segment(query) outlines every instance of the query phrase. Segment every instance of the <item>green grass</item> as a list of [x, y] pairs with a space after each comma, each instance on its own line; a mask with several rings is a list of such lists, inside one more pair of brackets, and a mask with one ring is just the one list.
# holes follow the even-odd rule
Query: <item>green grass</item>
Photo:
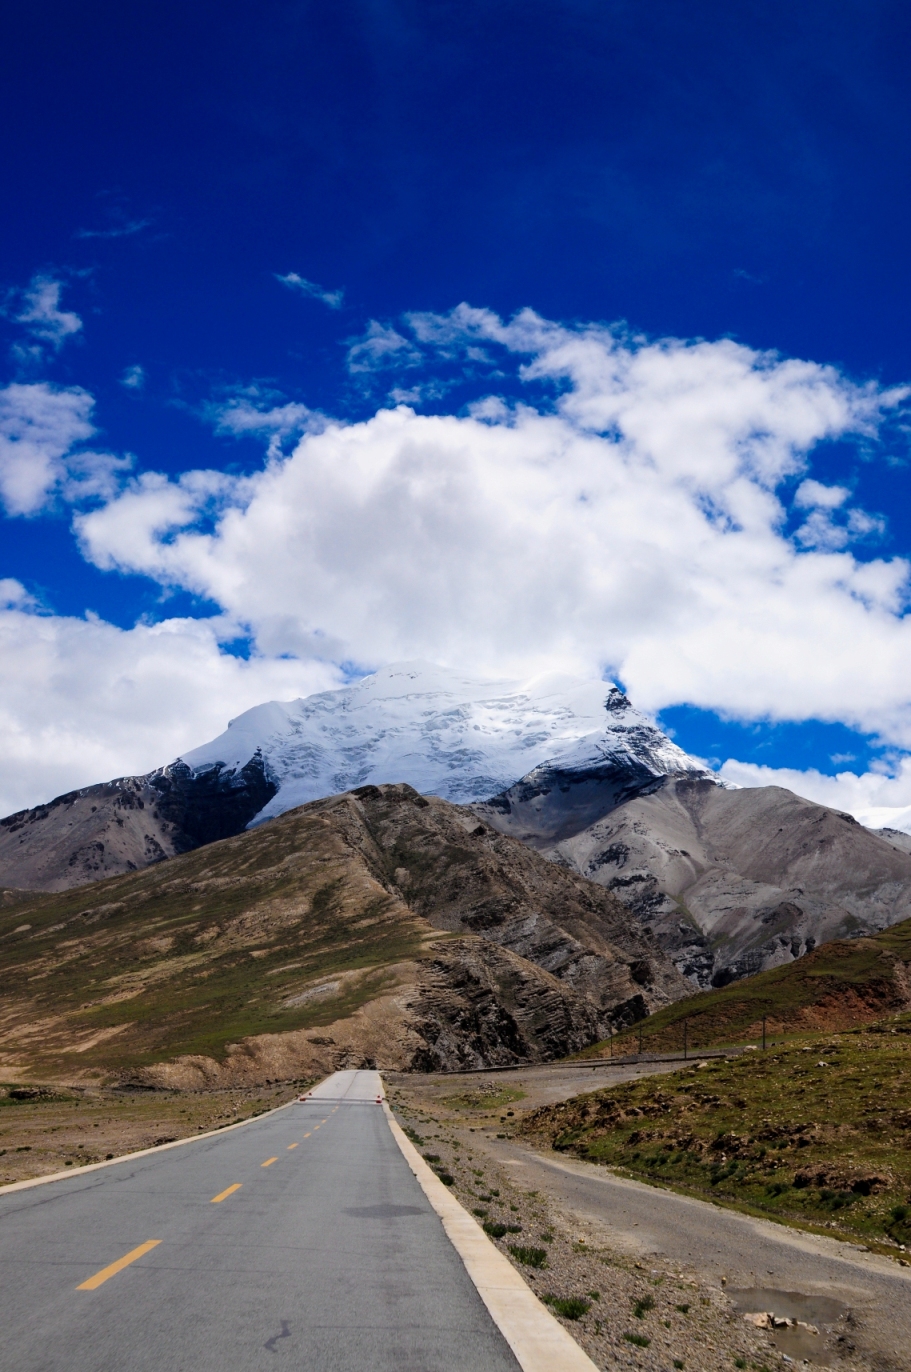
[[576, 1321], [582, 1318], [591, 1307], [591, 1301], [578, 1297], [561, 1298], [551, 1295], [546, 1295], [541, 1298], [559, 1315], [569, 1320]]
[[556, 1148], [698, 1196], [817, 1229], [825, 1228], [886, 1247], [911, 1243], [911, 1014], [867, 1028], [809, 1038], [764, 1053], [751, 1053], [628, 1083], [538, 1110], [527, 1117], [523, 1129], [547, 1136]]
[[540, 1269], [547, 1267], [547, 1255], [546, 1250], [536, 1247], [519, 1246], [509, 1245], [509, 1251], [516, 1260], [524, 1265]]
[[[365, 884], [364, 872], [333, 830], [312, 813], [297, 812], [255, 830], [142, 871], [56, 894], [4, 893], [0, 905], [0, 973], [6, 1006], [15, 1008], [23, 1029], [38, 1020], [50, 1021], [40, 1048], [32, 1037], [10, 1045], [34, 1077], [99, 1065], [114, 1072], [138, 1068], [182, 1053], [223, 1058], [227, 1045], [253, 1035], [319, 1027], [345, 1017], [395, 983], [391, 966], [427, 951], [427, 925], [378, 887]], [[332, 992], [293, 1002], [317, 983], [340, 979]], [[74, 1051], [86, 1036], [116, 1030], [83, 1053]]]
[[[687, 1021], [687, 1047], [694, 1056], [700, 1048], [759, 1040], [765, 1015], [767, 1036], [773, 1039], [819, 1030], [837, 1031], [875, 1020], [905, 1004], [903, 993], [896, 979], [896, 966], [911, 961], [911, 920], [906, 920], [872, 937], [826, 943], [797, 960], [722, 988], [698, 993], [660, 1011], [613, 1039], [613, 1054], [637, 1052], [641, 1030], [643, 1052], [681, 1052], [684, 1045], [684, 1021]], [[612, 1049], [607, 1039], [575, 1056], [581, 1058], [602, 1057]]]

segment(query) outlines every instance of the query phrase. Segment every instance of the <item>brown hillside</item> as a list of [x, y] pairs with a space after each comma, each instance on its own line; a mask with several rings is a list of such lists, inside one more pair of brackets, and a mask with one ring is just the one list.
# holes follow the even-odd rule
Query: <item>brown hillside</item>
[[607, 1031], [686, 992], [686, 984], [642, 934], [631, 930], [628, 912], [608, 893], [480, 824], [473, 812], [437, 799], [427, 801], [405, 785], [367, 788], [302, 807], [254, 830], [139, 871], [61, 893], [9, 892], [0, 910], [0, 967], [5, 993], [0, 1019], [0, 1070], [6, 1079], [94, 1077], [189, 1085], [292, 1077], [348, 1064], [433, 1068], [539, 1060], [579, 1050]]

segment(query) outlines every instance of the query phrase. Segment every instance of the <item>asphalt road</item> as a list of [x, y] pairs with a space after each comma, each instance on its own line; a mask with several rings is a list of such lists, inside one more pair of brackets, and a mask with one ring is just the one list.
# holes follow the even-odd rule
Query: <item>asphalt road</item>
[[[728, 1292], [746, 1289], [776, 1292], [774, 1299], [746, 1302], [753, 1308], [766, 1308], [822, 1324], [829, 1323], [831, 1301], [848, 1308], [857, 1322], [852, 1335], [860, 1351], [881, 1356], [892, 1366], [897, 1355], [906, 1366], [911, 1345], [911, 1268], [902, 1269], [892, 1260], [862, 1251], [859, 1246], [795, 1230], [619, 1176], [593, 1164], [538, 1153], [509, 1140], [496, 1140], [474, 1133], [471, 1148], [488, 1150], [523, 1185], [543, 1190], [574, 1222], [580, 1237], [609, 1244], [646, 1260], [651, 1255], [663, 1257], [715, 1284], [725, 1277]], [[803, 1298], [792, 1311], [786, 1308], [785, 1292]]]
[[518, 1372], [518, 1364], [488, 1313], [393, 1138], [383, 1110], [375, 1103], [381, 1080], [374, 1072], [339, 1072], [316, 1090], [313, 1098], [221, 1135], [35, 1188], [0, 1195], [0, 1369], [16, 1372], [280, 1372], [281, 1367], [329, 1372]]

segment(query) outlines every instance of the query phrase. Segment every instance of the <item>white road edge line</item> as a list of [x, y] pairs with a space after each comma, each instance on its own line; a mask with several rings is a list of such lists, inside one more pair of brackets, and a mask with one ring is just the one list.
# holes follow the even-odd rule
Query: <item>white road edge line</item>
[[208, 1131], [152, 1147], [123, 1154], [117, 1157], [51, 1174], [7, 1184], [0, 1186], [0, 1195], [79, 1176], [104, 1168], [113, 1166], [216, 1136], [222, 1136], [232, 1131], [266, 1118], [270, 1115], [300, 1103], [299, 1097], [262, 1113], [212, 1131]]
[[596, 1366], [564, 1328], [539, 1300], [505, 1256], [496, 1248], [481, 1227], [439, 1180], [405, 1135], [384, 1098], [383, 1105], [393, 1137], [431, 1205], [441, 1220], [446, 1234], [456, 1250], [494, 1322], [506, 1340], [524, 1372], [597, 1372]]

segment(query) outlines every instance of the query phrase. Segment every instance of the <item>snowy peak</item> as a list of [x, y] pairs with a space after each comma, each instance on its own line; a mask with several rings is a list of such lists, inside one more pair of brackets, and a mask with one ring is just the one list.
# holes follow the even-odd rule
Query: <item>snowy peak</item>
[[420, 791], [464, 804], [498, 795], [542, 767], [556, 773], [625, 775], [638, 791], [644, 783], [668, 775], [714, 776], [701, 763], [687, 755], [633, 706], [612, 683], [545, 674], [524, 682], [512, 680], [479, 681], [453, 670], [421, 662], [394, 664], [346, 687], [289, 702], [270, 702], [249, 710], [231, 722], [225, 733], [181, 759], [198, 775], [220, 764], [225, 773], [240, 771], [258, 752], [277, 793], [256, 818], [256, 823], [303, 803], [368, 784], [407, 782]]

